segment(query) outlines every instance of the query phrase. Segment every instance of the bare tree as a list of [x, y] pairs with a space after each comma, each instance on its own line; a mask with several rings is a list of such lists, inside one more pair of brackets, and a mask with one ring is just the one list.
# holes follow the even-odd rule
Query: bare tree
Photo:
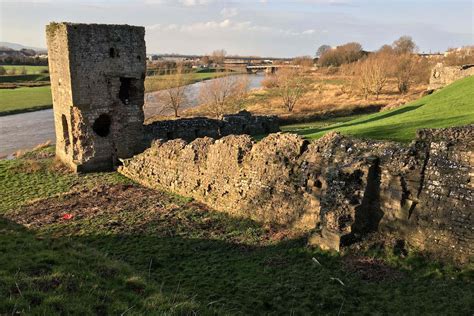
[[393, 47], [390, 45], [386, 44], [384, 45], [376, 52], [380, 53], [387, 54], [391, 55], [395, 53]]
[[247, 93], [249, 82], [246, 76], [228, 75], [205, 82], [201, 88], [199, 96], [200, 102], [202, 103], [208, 114], [214, 117], [220, 118], [225, 114], [231, 113], [239, 110], [242, 103]]
[[382, 90], [385, 86], [388, 80], [390, 72], [390, 59], [384, 54], [373, 54], [365, 59], [358, 62], [357, 73], [358, 71], [358, 77], [357, 77], [359, 89], [360, 89], [365, 98], [367, 98], [369, 94], [375, 95], [377, 99]]
[[169, 110], [173, 111], [175, 117], [179, 117], [179, 111], [189, 103], [189, 100], [187, 95], [188, 85], [189, 83], [185, 76], [184, 68], [184, 64], [177, 64], [177, 68], [175, 72], [168, 77], [168, 78], [164, 80], [163, 87], [164, 90], [158, 93], [159, 102], [162, 106], [161, 112]]
[[320, 57], [318, 62], [322, 66], [339, 66], [350, 63], [354, 62], [362, 58], [364, 55], [361, 44], [355, 42], [351, 42], [337, 47], [334, 49], [326, 50]]
[[408, 36], [404, 35], [406, 36], [401, 36], [400, 38], [393, 42], [392, 46], [396, 53], [400, 54], [413, 53], [417, 50], [417, 47], [415, 43], [412, 38], [412, 37]]
[[210, 57], [206, 55], [204, 55], [200, 60], [201, 65], [206, 66], [206, 67], [209, 66], [210, 62]]
[[314, 61], [312, 57], [310, 56], [299, 56], [301, 57], [296, 57], [292, 60], [292, 64], [295, 65], [300, 66], [304, 68], [310, 68], [314, 66]]
[[418, 60], [414, 55], [409, 53], [405, 53], [397, 56], [396, 57], [394, 69], [394, 73], [397, 80], [398, 89], [400, 93], [404, 94], [408, 92], [415, 78], [415, 73], [417, 69]]
[[286, 109], [290, 112], [292, 112], [297, 103], [306, 91], [307, 87], [306, 81], [300, 70], [296, 68], [280, 68], [275, 75], [275, 86], [278, 94], [281, 98]]
[[327, 45], [321, 45], [318, 49], [316, 53], [316, 57], [320, 57], [326, 52], [330, 50], [331, 50], [331, 46]]
[[211, 58], [214, 63], [220, 65], [224, 64], [225, 57], [227, 53], [224, 49], [220, 49], [222, 50], [216, 50], [212, 52]]

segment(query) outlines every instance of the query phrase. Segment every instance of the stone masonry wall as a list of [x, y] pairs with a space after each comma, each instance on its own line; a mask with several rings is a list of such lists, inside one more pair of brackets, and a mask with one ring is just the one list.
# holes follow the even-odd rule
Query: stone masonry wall
[[231, 215], [248, 217], [260, 222], [275, 224], [311, 232], [310, 242], [327, 249], [338, 249], [360, 239], [370, 232], [379, 231], [397, 235], [420, 249], [461, 262], [468, 262], [474, 254], [473, 180], [474, 176], [474, 126], [458, 128], [420, 131], [416, 140], [408, 146], [387, 142], [357, 140], [334, 133], [310, 143], [293, 134], [272, 134], [256, 143], [248, 136], [228, 136], [218, 140], [206, 137], [197, 139], [189, 143], [181, 139], [164, 142], [156, 142], [144, 152], [125, 162], [119, 172], [149, 187], [169, 190], [184, 195], [193, 197]]
[[150, 144], [154, 139], [168, 140], [180, 138], [189, 141], [202, 137], [206, 137], [218, 138], [229, 135], [238, 135], [242, 134], [255, 135], [273, 133], [279, 131], [279, 124], [278, 117], [274, 116], [255, 116], [246, 111], [242, 111], [236, 114], [225, 115], [221, 120], [202, 117], [194, 118], [160, 121], [154, 122], [145, 126], [145, 137], [146, 143]]
[[439, 63], [433, 68], [428, 89], [429, 90], [434, 90], [442, 88], [448, 85], [457, 80], [470, 76], [474, 75], [474, 64], [459, 66], [445, 66], [441, 63]]

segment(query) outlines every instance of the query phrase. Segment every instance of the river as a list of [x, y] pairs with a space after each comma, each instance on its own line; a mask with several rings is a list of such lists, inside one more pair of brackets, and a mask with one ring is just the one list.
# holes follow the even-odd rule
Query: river
[[[10, 155], [19, 150], [30, 149], [49, 140], [54, 142], [55, 138], [53, 113], [52, 109], [5, 116], [0, 116], [0, 158]], [[160, 113], [160, 107], [156, 100], [156, 94], [161, 92], [145, 93], [145, 105], [144, 105], [145, 119]], [[199, 82], [189, 85], [188, 96], [191, 101], [188, 107], [193, 107], [198, 105], [198, 98], [200, 87], [204, 84], [217, 79], [212, 79], [207, 81]], [[258, 75], [249, 75], [249, 89], [260, 88], [264, 75], [256, 74]]]

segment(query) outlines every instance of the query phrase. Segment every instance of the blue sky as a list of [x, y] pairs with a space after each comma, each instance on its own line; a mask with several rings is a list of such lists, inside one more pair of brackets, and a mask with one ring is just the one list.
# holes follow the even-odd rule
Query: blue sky
[[80, 0], [0, 0], [0, 41], [15, 42], [30, 46], [45, 47], [44, 28], [50, 21], [65, 21], [91, 23], [122, 23], [146, 26], [147, 53], [164, 53], [203, 54], [222, 48], [231, 54], [254, 55], [282, 57], [312, 55], [321, 44], [337, 45], [352, 41], [360, 42], [366, 50], [373, 50], [404, 35], [412, 36], [422, 51], [443, 51], [448, 48], [474, 44], [474, 0], [384, 0], [224, 0]]

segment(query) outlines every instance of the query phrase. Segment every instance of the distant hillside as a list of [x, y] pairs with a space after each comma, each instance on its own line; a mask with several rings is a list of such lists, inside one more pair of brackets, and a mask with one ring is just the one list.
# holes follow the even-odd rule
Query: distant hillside
[[405, 142], [412, 140], [415, 136], [416, 130], [423, 128], [440, 128], [465, 125], [474, 123], [474, 75], [467, 78], [457, 81], [443, 89], [398, 108], [361, 117], [347, 122], [335, 124], [324, 128], [302, 131], [299, 133], [309, 138], [318, 138], [330, 131], [337, 131], [342, 133], [359, 137], [378, 139], [384, 139]]
[[45, 52], [48, 50], [45, 48], [41, 48], [35, 47], [25, 46], [21, 44], [8, 42], [0, 42], [0, 47], [5, 47], [10, 48], [14, 50], [29, 49], [35, 50], [37, 52]]

